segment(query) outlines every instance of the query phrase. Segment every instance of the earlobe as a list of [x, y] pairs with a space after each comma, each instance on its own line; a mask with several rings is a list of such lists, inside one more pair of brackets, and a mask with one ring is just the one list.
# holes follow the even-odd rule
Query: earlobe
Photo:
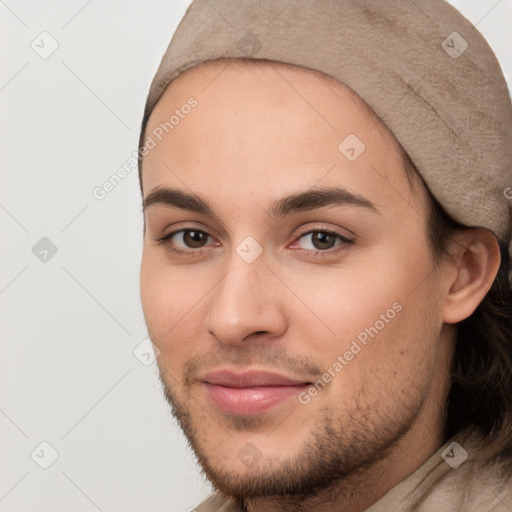
[[457, 323], [467, 318], [472, 314], [488, 292], [498, 272], [501, 260], [498, 242], [494, 234], [485, 228], [475, 228], [464, 233], [458, 244], [460, 248], [457, 257], [456, 272], [447, 295], [443, 315], [444, 323]]

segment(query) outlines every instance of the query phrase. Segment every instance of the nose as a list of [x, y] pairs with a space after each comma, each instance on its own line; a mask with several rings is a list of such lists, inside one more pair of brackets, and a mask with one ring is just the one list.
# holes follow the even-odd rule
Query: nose
[[247, 343], [249, 339], [262, 339], [278, 337], [286, 331], [287, 325], [283, 302], [286, 297], [279, 281], [267, 266], [267, 262], [263, 254], [250, 264], [245, 261], [234, 252], [227, 271], [224, 276], [209, 295], [210, 305], [206, 320], [206, 329], [224, 345], [230, 345]]

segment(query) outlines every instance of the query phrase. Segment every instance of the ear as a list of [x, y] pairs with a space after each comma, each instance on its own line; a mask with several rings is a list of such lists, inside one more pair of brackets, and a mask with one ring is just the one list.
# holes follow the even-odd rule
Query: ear
[[458, 323], [471, 315], [483, 299], [489, 290], [497, 274], [501, 259], [499, 245], [495, 236], [491, 231], [484, 228], [472, 228], [468, 230], [460, 231], [454, 244], [454, 265], [448, 273], [448, 288], [443, 314], [444, 323]]

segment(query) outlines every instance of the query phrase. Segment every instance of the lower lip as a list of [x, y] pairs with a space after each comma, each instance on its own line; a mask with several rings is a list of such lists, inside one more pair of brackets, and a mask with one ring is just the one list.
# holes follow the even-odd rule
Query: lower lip
[[286, 400], [298, 394], [309, 386], [309, 384], [278, 386], [271, 386], [247, 388], [235, 388], [216, 385], [205, 382], [205, 389], [211, 401], [223, 412], [227, 414], [238, 415], [247, 415], [252, 416], [264, 413], [274, 407]]

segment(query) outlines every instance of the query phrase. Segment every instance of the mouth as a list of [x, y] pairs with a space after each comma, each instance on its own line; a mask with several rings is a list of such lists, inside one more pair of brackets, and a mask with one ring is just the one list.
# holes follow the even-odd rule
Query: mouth
[[252, 416], [262, 414], [292, 398], [312, 384], [306, 381], [271, 372], [252, 370], [241, 373], [236, 373], [229, 370], [218, 370], [207, 374], [201, 380], [208, 398], [213, 405], [225, 414]]

